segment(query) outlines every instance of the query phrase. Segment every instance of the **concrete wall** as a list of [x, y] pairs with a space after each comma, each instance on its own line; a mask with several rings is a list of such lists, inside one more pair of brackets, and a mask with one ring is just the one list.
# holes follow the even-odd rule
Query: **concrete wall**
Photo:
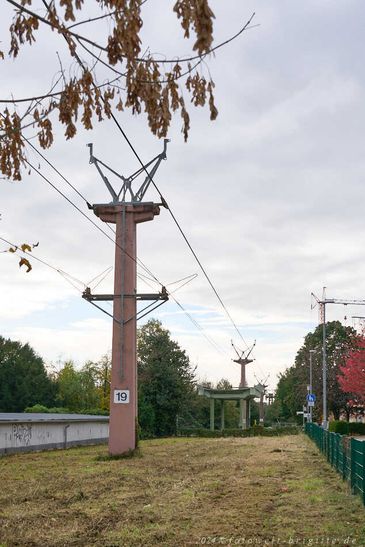
[[0, 454], [60, 448], [90, 444], [97, 444], [107, 442], [109, 434], [109, 422], [107, 417], [100, 418], [91, 416], [86, 419], [78, 420], [76, 415], [71, 419], [48, 420], [37, 421], [36, 419], [30, 420], [26, 418], [24, 420], [8, 421], [0, 420]]

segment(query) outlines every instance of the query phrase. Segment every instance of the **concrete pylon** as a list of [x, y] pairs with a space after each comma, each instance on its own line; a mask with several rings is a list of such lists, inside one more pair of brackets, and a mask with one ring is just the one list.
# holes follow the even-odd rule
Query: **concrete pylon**
[[137, 406], [138, 401], [137, 382], [136, 341], [136, 244], [136, 224], [153, 220], [155, 215], [160, 213], [159, 207], [153, 203], [122, 203], [94, 206], [94, 212], [102, 221], [116, 225], [115, 267], [114, 286], [113, 319], [112, 362], [110, 400], [109, 447], [109, 455], [116, 455], [125, 453], [136, 448]]
[[242, 399], [239, 401], [240, 405], [240, 410], [239, 427], [243, 429], [248, 429], [250, 426], [250, 400]]

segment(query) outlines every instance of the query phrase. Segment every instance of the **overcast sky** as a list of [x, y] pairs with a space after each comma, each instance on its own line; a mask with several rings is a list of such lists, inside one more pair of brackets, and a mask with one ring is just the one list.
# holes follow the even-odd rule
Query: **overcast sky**
[[[364, 180], [363, 149], [365, 121], [365, 95], [363, 61], [363, 27], [365, 8], [363, 0], [268, 0], [264, 1], [216, 0], [210, 3], [216, 16], [214, 37], [216, 44], [236, 33], [255, 11], [253, 23], [260, 24], [217, 52], [202, 69], [208, 77], [208, 66], [216, 85], [217, 120], [210, 123], [208, 110], [191, 110], [191, 132], [187, 145], [182, 140], [179, 117], [172, 121], [167, 161], [162, 163], [155, 180], [174, 212], [248, 344], [256, 339], [255, 362], [248, 368], [249, 383], [270, 374], [269, 383], [274, 388], [278, 374], [291, 365], [306, 333], [318, 325], [317, 310], [310, 311], [311, 291], [320, 295], [324, 284], [330, 298], [365, 298], [364, 231]], [[16, 256], [0, 253], [0, 335], [30, 343], [48, 363], [73, 357], [80, 366], [86, 359], [97, 359], [111, 348], [111, 320], [88, 304], [59, 274], [35, 262], [31, 274], [18, 269]], [[172, 301], [155, 313], [189, 355], [200, 377], [215, 380], [225, 377], [238, 386], [240, 368], [232, 362], [231, 338], [243, 350], [243, 344], [227, 319], [166, 209], [152, 222], [138, 227], [138, 252], [145, 265], [166, 284], [196, 272], [198, 278], [175, 294], [177, 298], [221, 348], [218, 352]], [[0, 234], [14, 243], [39, 242], [36, 255], [85, 283], [113, 264], [113, 245], [33, 172], [20, 183], [0, 182], [1, 213]], [[74, 140], [64, 143], [61, 131], [57, 131], [55, 145], [45, 154], [92, 203], [109, 201], [108, 193], [95, 169], [88, 164], [87, 142], [94, 142], [95, 154], [126, 176], [139, 167], [121, 134], [111, 122], [96, 124], [92, 133], [80, 130]], [[0, 96], [4, 98], [44, 93], [58, 69], [56, 50], [67, 65], [67, 54], [60, 38], [45, 30], [36, 46], [24, 47], [17, 61], [1, 62]], [[144, 6], [143, 46], [170, 57], [190, 53], [167, 0], [149, 0]], [[145, 162], [161, 151], [163, 144], [150, 134], [145, 118], [121, 113], [118, 118]], [[340, 319], [352, 325], [351, 315], [361, 315], [365, 310], [331, 306], [328, 319]], [[89, 215], [83, 202], [41, 162], [41, 170]], [[3, 3], [1, 9], [1, 49], [8, 50], [7, 22], [12, 10]], [[104, 292], [112, 290], [112, 274], [97, 289]], [[151, 189], [148, 200], [158, 198]], [[149, 287], [140, 284], [139, 290], [150, 291]], [[93, 31], [97, 36], [102, 30], [97, 25]]]

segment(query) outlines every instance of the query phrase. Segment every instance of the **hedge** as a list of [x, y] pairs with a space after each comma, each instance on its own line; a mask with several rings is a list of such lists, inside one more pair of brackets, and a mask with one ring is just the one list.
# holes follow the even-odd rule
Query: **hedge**
[[274, 436], [285, 435], [298, 434], [301, 428], [297, 426], [275, 427], [264, 427], [261, 425], [257, 425], [244, 430], [242, 429], [234, 429], [216, 430], [212, 431], [208, 429], [200, 428], [180, 428], [177, 434], [178, 436], [191, 437], [219, 438], [222, 437], [241, 437], [264, 436]]
[[33, 406], [25, 408], [24, 413], [46, 413], [67, 414], [102, 415], [109, 416], [109, 410], [93, 409], [69, 410], [68, 408], [56, 407], [51, 408], [38, 404], [33, 405]]
[[365, 423], [353, 422], [349, 422], [337, 420], [338, 421], [331, 421], [329, 424], [329, 431], [337, 433], [344, 435], [355, 435], [353, 434], [361, 435], [365, 435]]

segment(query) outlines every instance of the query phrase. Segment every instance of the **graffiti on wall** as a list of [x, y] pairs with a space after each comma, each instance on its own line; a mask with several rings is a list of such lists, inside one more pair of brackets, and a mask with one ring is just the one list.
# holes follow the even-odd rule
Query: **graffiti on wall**
[[32, 427], [31, 425], [19, 424], [13, 424], [13, 435], [17, 442], [19, 444], [23, 446], [28, 446], [30, 442], [32, 435]]

